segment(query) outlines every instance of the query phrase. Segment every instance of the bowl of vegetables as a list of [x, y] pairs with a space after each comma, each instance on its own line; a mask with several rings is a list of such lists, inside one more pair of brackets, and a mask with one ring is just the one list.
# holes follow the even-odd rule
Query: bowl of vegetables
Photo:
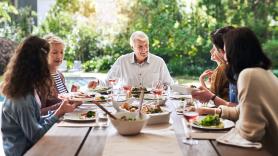
[[[158, 105], [154, 102], [150, 102], [152, 103], [144, 104], [143, 104], [141, 112], [142, 114], [146, 114], [150, 117], [147, 124], [150, 125], [155, 124], [168, 123], [170, 118], [170, 112], [165, 109], [164, 109], [159, 105]], [[139, 108], [137, 105], [134, 105], [127, 103], [122, 103], [119, 108], [121, 111], [130, 112], [137, 112], [138, 114]]]
[[143, 128], [146, 124], [149, 118], [149, 116], [145, 114], [141, 114], [141, 116], [139, 116], [139, 114], [135, 112], [118, 112], [113, 115], [118, 119], [109, 118], [112, 124], [120, 135], [125, 135], [123, 136], [130, 135], [136, 135], [140, 133]]

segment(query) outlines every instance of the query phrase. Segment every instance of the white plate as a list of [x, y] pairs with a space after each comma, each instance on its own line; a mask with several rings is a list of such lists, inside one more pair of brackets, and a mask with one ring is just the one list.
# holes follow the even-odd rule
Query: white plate
[[107, 87], [103, 87], [99, 86], [94, 89], [89, 89], [89, 91], [98, 92], [105, 92], [111, 89], [112, 88]]
[[[233, 121], [225, 119], [221, 119], [220, 119], [222, 123], [223, 121], [224, 127], [225, 128], [212, 127], [208, 127], [199, 125], [195, 123], [192, 124], [192, 127], [200, 129], [209, 130], [223, 130], [230, 129], [235, 126], [235, 123]], [[198, 121], [199, 121], [206, 116], [199, 116]]]
[[190, 96], [192, 95], [181, 95], [177, 94], [179, 95], [172, 94], [174, 95], [170, 95], [169, 97], [176, 100], [189, 99], [193, 98]]
[[[145, 100], [157, 100], [156, 96], [153, 94], [145, 94], [144, 97]], [[159, 100], [165, 100], [166, 97], [163, 95], [161, 96], [159, 96]]]
[[90, 118], [86, 117], [81, 117], [81, 114], [84, 113], [89, 112], [87, 111], [78, 111], [74, 112], [67, 113], [63, 116], [63, 120], [70, 121], [94, 121], [95, 119], [95, 117], [94, 116]]
[[94, 99], [93, 97], [86, 97], [84, 96], [89, 96], [88, 94], [84, 93], [81, 94], [80, 92], [68, 92], [70, 93], [66, 93], [60, 94], [59, 93], [58, 98], [64, 100], [62, 99], [67, 99], [71, 101], [78, 101], [83, 102], [95, 100]]
[[174, 92], [178, 92], [182, 94], [188, 95], [192, 94], [193, 91], [197, 91], [200, 89], [196, 88], [191, 88], [190, 86], [186, 85], [181, 85], [175, 84], [171, 86], [171, 87]]
[[100, 100], [102, 99], [98, 100], [94, 99], [97, 97], [93, 98], [94, 100], [92, 101], [101, 102], [106, 102], [112, 99], [106, 96], [102, 96], [106, 99]]
[[210, 100], [208, 103], [200, 103], [197, 99], [196, 102], [197, 102], [199, 107], [204, 107], [211, 108], [215, 108], [216, 106], [213, 101]]

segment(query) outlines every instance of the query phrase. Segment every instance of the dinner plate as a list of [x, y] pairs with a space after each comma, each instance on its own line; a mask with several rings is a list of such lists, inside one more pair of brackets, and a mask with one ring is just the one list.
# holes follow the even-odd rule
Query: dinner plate
[[[197, 122], [194, 122], [192, 125], [192, 127], [205, 130], [225, 130], [230, 129], [235, 126], [235, 123], [233, 121], [226, 119], [220, 119], [221, 121], [224, 125], [223, 129], [222, 127], [204, 126], [199, 125]], [[204, 116], [199, 116], [198, 121], [202, 120], [202, 118], [206, 117]]]
[[80, 114], [88, 112], [86, 111], [76, 111], [74, 112], [67, 113], [63, 116], [63, 120], [68, 121], [78, 121], [82, 122], [87, 121], [94, 121], [96, 119], [95, 116], [89, 118], [84, 116], [84, 117]]
[[[157, 100], [156, 96], [153, 94], [145, 94], [144, 97], [145, 100]], [[161, 96], [159, 96], [159, 100], [165, 100], [166, 97], [163, 95]]]
[[112, 99], [108, 97], [107, 97], [104, 96], [105, 99], [98, 99], [100, 100], [96, 99], [96, 96], [93, 100], [93, 101], [100, 102], [108, 102], [108, 101]]
[[94, 97], [90, 97], [88, 94], [77, 92], [68, 92], [70, 93], [66, 93], [60, 94], [59, 93], [58, 98], [64, 100], [62, 99], [67, 99], [71, 101], [77, 101], [81, 102], [92, 101], [94, 100]]
[[98, 92], [96, 93], [101, 93], [109, 91], [111, 88], [112, 87], [103, 87], [99, 86], [101, 87], [97, 87], [94, 89], [89, 89], [89, 91]]
[[191, 95], [184, 95], [176, 94], [178, 95], [175, 94], [168, 96], [172, 99], [178, 100], [182, 100], [185, 99], [183, 100], [192, 98]]
[[175, 84], [171, 86], [171, 87], [174, 92], [178, 92], [182, 94], [188, 95], [192, 94], [193, 91], [197, 91], [200, 89], [196, 88], [193, 88], [187, 85], [183, 85]]

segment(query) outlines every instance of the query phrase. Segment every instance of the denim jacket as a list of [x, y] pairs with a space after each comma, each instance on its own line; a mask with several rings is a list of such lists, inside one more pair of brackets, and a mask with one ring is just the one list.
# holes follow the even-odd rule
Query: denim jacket
[[30, 94], [26, 96], [16, 99], [5, 99], [3, 105], [2, 110], [1, 127], [3, 143], [4, 151], [7, 156], [21, 156], [45, 134], [51, 127], [54, 123], [58, 121], [58, 119], [55, 115], [40, 117], [40, 109], [38, 104], [33, 95]]

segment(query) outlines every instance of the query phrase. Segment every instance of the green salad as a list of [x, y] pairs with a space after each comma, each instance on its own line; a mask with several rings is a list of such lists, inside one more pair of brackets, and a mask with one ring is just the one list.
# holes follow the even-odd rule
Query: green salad
[[224, 126], [220, 119], [218, 115], [207, 115], [207, 116], [203, 118], [203, 119], [198, 122], [199, 125], [207, 127], [222, 127]]

